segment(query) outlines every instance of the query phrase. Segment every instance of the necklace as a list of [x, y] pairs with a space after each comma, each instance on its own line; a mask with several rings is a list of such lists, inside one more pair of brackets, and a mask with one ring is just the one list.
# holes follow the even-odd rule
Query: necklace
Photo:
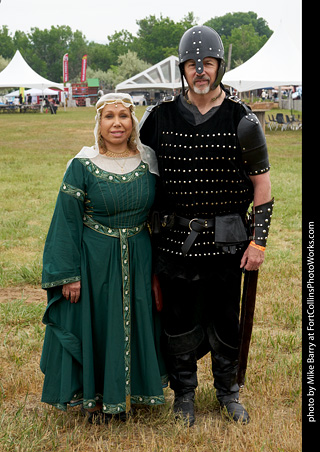
[[127, 149], [126, 150], [120, 153], [115, 153], [109, 150], [106, 150], [108, 151], [104, 154], [108, 157], [115, 158], [124, 158], [129, 156], [130, 155], [130, 151], [131, 150]]
[[[121, 173], [124, 173], [125, 172], [125, 168], [129, 158], [131, 157], [130, 152], [131, 151], [127, 149], [127, 150], [121, 153], [115, 153], [111, 151], [107, 151], [104, 155], [108, 158], [112, 158], [114, 163], [115, 163], [120, 167]], [[132, 156], [132, 157], [136, 155], [136, 151], [132, 151], [135, 153]]]
[[[210, 101], [213, 102], [217, 100], [222, 94], [223, 91], [220, 87], [220, 91], [219, 94], [215, 97], [211, 98]], [[188, 96], [188, 91], [185, 96], [185, 98], [187, 102], [188, 103], [192, 105], [193, 105], [192, 101], [190, 100]]]
[[127, 161], [127, 159], [121, 161], [124, 162], [122, 166], [119, 161], [116, 158], [114, 161], [120, 168], [122, 173], [124, 173], [124, 169], [126, 165]]
[[223, 91], [222, 90], [220, 87], [220, 93], [215, 97], [210, 100], [213, 102], [218, 99], [221, 95]]

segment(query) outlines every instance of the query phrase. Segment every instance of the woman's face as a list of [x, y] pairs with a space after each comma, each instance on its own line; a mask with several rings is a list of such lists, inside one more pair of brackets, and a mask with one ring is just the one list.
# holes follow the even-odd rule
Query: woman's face
[[111, 147], [117, 146], [121, 147], [127, 145], [127, 141], [129, 140], [133, 127], [131, 113], [129, 108], [123, 106], [121, 102], [117, 104], [110, 104], [105, 106], [101, 113], [101, 120], [100, 125], [101, 135], [106, 145], [107, 149]]

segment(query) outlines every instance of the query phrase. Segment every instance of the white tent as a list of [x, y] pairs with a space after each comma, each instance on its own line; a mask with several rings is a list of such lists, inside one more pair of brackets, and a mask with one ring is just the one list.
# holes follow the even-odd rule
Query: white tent
[[181, 82], [180, 73], [178, 65], [178, 58], [174, 56], [170, 56], [155, 65], [136, 75], [120, 83], [116, 87], [116, 91], [142, 91], [147, 89], [166, 90], [170, 89], [172, 90], [181, 88]]
[[[32, 89], [25, 90], [24, 93], [25, 95], [29, 94], [32, 96], [52, 95], [58, 95], [60, 91], [47, 88], [43, 90], [35, 88], [30, 88]], [[5, 97], [15, 97], [19, 96], [20, 92], [19, 90], [16, 90], [6, 94], [5, 93]]]
[[63, 91], [63, 84], [50, 81], [41, 76], [34, 71], [26, 62], [23, 58], [18, 49], [13, 58], [4, 70], [0, 72], [0, 88], [12, 88], [16, 87], [37, 88], [43, 90], [46, 88], [55, 88]]
[[277, 86], [298, 85], [302, 84], [301, 33], [301, 26], [299, 14], [297, 14], [298, 20], [293, 21], [289, 24], [281, 24], [277, 30], [272, 35], [263, 47], [252, 57], [244, 63], [236, 68], [226, 73], [223, 78], [223, 84], [232, 87], [240, 92]]

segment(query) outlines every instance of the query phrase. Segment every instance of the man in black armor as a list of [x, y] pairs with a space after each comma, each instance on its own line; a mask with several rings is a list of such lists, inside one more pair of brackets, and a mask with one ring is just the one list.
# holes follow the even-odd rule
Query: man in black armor
[[[141, 122], [141, 141], [156, 150], [160, 175], [155, 211], [153, 217], [156, 232], [158, 215], [160, 222], [160, 233], [153, 235], [155, 242], [155, 270], [162, 290], [166, 356], [171, 388], [175, 392], [174, 411], [190, 425], [194, 423], [194, 397], [197, 384], [197, 360], [210, 350], [212, 359], [212, 368], [217, 398], [220, 404], [232, 419], [246, 423], [250, 420], [248, 413], [239, 401], [239, 387], [237, 382], [239, 337], [240, 288], [242, 271], [258, 270], [264, 259], [264, 253], [272, 211], [271, 189], [267, 148], [264, 133], [257, 118], [248, 107], [225, 89], [221, 82], [225, 69], [223, 44], [218, 34], [211, 27], [195, 26], [184, 33], [179, 46], [179, 63], [182, 79], [182, 94], [148, 108]], [[253, 202], [255, 222], [251, 229], [247, 217], [248, 206]], [[189, 89], [184, 88], [184, 77]]]

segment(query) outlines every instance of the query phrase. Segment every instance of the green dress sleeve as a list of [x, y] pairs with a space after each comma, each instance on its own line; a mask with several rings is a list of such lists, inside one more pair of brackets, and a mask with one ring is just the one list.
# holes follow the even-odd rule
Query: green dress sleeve
[[81, 280], [80, 267], [81, 246], [83, 227], [83, 218], [85, 195], [85, 180], [83, 171], [83, 167], [75, 158], [69, 166], [65, 174], [58, 196], [53, 216], [45, 243], [43, 256], [42, 289], [48, 289], [54, 287]]

